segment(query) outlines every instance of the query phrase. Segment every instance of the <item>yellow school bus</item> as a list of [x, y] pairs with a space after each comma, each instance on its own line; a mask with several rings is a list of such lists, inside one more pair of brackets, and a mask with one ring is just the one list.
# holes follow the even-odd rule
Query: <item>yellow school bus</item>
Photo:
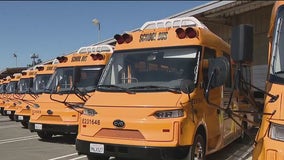
[[79, 116], [82, 112], [81, 107], [85, 102], [95, 91], [98, 80], [101, 74], [113, 51], [113, 46], [107, 45], [100, 45], [96, 46], [81, 47], [77, 52], [64, 56], [57, 57], [59, 62], [56, 67], [55, 71], [49, 81], [43, 94], [38, 97], [35, 101], [35, 103], [31, 109], [31, 114], [29, 124], [30, 131], [35, 132], [43, 139], [48, 139], [55, 135], [63, 135], [67, 134], [72, 135], [76, 135], [78, 131], [78, 126]]
[[269, 93], [265, 96], [264, 103], [264, 107], [262, 121], [255, 140], [256, 140], [255, 148], [253, 154], [253, 160], [280, 160], [284, 159], [284, 104], [282, 104], [283, 100], [284, 82], [284, 60], [283, 58], [284, 54], [284, 50], [283, 46], [284, 38], [284, 1], [276, 1], [273, 8], [271, 16], [270, 27], [268, 35], [269, 40], [268, 63], [268, 73], [266, 83], [266, 92]]
[[4, 107], [1, 107], [2, 106], [4, 105], [5, 94], [6, 90], [6, 84], [8, 83], [4, 83], [6, 79], [7, 78], [4, 78], [0, 80], [0, 107], [0, 111], [1, 115], [4, 115], [3, 111]]
[[24, 95], [20, 101], [20, 103], [17, 107], [14, 118], [17, 122], [21, 122], [22, 125], [26, 128], [28, 127], [28, 123], [30, 118], [30, 114], [31, 108], [34, 104], [38, 96], [43, 92], [46, 85], [49, 79], [53, 73], [55, 69], [56, 65], [52, 64], [47, 64], [45, 65], [41, 65], [34, 67], [35, 69], [28, 71], [26, 71], [24, 75], [22, 72], [22, 76], [21, 79], [19, 83], [19, 93]]
[[4, 112], [4, 106], [6, 101], [7, 101], [11, 94], [9, 94], [7, 93], [7, 89], [6, 89], [9, 82], [10, 82], [11, 78], [12, 77], [8, 76], [4, 78], [3, 77], [3, 82], [1, 86], [1, 96], [0, 107], [1, 115], [5, 115]]
[[23, 114], [28, 115], [29, 108], [29, 103], [31, 103], [36, 98], [33, 94], [32, 96], [31, 89], [33, 80], [37, 72], [37, 70], [31, 69], [27, 70], [22, 71], [22, 75], [20, 80], [18, 84], [18, 94], [22, 95], [21, 96], [21, 99], [18, 99], [18, 100], [15, 113], [14, 115], [14, 119], [17, 123], [18, 122], [20, 121], [23, 126], [26, 127], [28, 123], [26, 121], [21, 121], [22, 120], [23, 120], [23, 116], [18, 116], [19, 113]]
[[10, 118], [12, 120], [14, 120], [14, 115], [16, 108], [16, 106], [19, 98], [20, 100], [21, 96], [22, 95], [17, 94], [18, 88], [18, 84], [17, 86], [19, 79], [20, 81], [21, 75], [22, 77], [21, 73], [16, 73], [12, 75], [10, 81], [6, 86], [7, 94], [9, 94], [9, 98], [8, 96], [7, 98], [4, 105], [4, 114]]
[[[218, 151], [241, 136], [241, 130], [223, 109], [237, 109], [238, 105], [236, 93], [230, 98], [233, 81], [230, 53], [230, 47], [227, 43], [210, 31], [207, 27], [194, 17], [185, 17], [146, 22], [138, 31], [113, 36], [117, 42], [114, 52], [100, 79], [96, 91], [90, 99], [85, 103], [83, 113], [80, 118], [79, 129], [76, 144], [76, 148], [79, 154], [86, 154], [89, 159], [103, 160], [110, 157], [149, 160], [184, 159], [182, 160], [205, 159], [205, 155]], [[241, 119], [237, 119], [241, 124]]]

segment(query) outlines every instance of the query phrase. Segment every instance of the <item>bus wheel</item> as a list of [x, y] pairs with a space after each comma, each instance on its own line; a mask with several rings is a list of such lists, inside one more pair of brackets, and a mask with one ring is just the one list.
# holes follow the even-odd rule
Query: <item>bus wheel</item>
[[24, 128], [28, 128], [28, 122], [22, 121], [21, 122], [21, 123]]
[[245, 129], [247, 132], [248, 128], [248, 122], [244, 121], [242, 121], [242, 125], [243, 129], [241, 131], [241, 135], [239, 139], [239, 142], [246, 144], [249, 144], [250, 143], [250, 139], [249, 135], [246, 134]]
[[87, 155], [88, 160], [109, 160], [109, 157], [101, 156], [95, 156]]
[[13, 121], [15, 120], [14, 117], [14, 115], [9, 115], [9, 119]]
[[204, 137], [199, 133], [195, 136], [195, 137], [193, 145], [189, 148], [189, 152], [187, 156], [182, 160], [204, 160], [205, 158], [205, 152], [206, 150]]
[[52, 133], [44, 132], [37, 132], [38, 136], [42, 139], [46, 139], [47, 140], [52, 138], [53, 134]]

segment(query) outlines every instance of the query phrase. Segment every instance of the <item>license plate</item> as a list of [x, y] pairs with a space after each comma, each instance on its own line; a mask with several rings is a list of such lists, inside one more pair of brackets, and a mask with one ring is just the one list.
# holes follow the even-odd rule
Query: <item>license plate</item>
[[42, 124], [35, 124], [35, 129], [38, 130], [42, 130]]
[[23, 120], [23, 116], [18, 116], [18, 120]]
[[101, 144], [90, 143], [90, 152], [93, 153], [99, 153], [103, 154], [104, 152], [104, 146], [105, 145]]
[[11, 114], [11, 111], [7, 111], [6, 114], [9, 115]]

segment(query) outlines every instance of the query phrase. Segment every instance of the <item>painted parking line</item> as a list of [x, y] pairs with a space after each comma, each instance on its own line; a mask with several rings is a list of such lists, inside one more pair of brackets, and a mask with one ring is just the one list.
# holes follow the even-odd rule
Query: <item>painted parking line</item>
[[78, 155], [78, 153], [75, 153], [71, 154], [65, 155], [58, 157], [56, 157], [48, 160], [55, 160], [62, 159], [68, 157], [75, 156], [73, 155]]
[[75, 160], [82, 159], [88, 157], [85, 155], [80, 156], [69, 160]]
[[0, 140], [0, 145], [3, 144], [16, 142], [28, 140], [33, 139], [35, 139], [40, 138], [36, 135], [32, 135], [32, 136], [19, 137], [15, 138], [7, 139]]

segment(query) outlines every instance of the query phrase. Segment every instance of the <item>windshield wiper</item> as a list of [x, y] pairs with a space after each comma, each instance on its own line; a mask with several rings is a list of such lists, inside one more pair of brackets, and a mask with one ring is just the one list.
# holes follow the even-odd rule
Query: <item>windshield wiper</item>
[[181, 93], [181, 91], [179, 89], [175, 88], [168, 87], [164, 86], [156, 86], [152, 85], [148, 85], [146, 86], [141, 86], [131, 87], [129, 88], [130, 90], [135, 89], [155, 89], [164, 90], [174, 93]]
[[97, 88], [116, 88], [121, 90], [129, 94], [135, 94], [135, 92], [130, 90], [127, 88], [122, 87], [114, 85], [98, 85]]

